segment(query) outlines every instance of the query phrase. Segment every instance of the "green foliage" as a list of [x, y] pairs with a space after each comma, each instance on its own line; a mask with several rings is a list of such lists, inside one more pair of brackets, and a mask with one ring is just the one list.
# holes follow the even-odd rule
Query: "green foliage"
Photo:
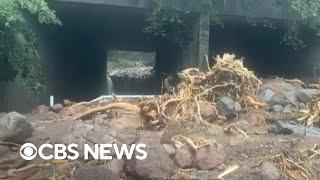
[[287, 0], [288, 5], [291, 12], [296, 16], [295, 19], [297, 19], [297, 20], [313, 29], [319, 36], [320, 34], [320, 0]]
[[1, 0], [0, 7], [0, 62], [1, 66], [0, 81], [6, 81], [13, 80], [19, 73], [23, 79], [23, 84], [30, 90], [36, 93], [40, 93], [45, 87], [45, 79], [42, 70], [42, 66], [40, 63], [37, 44], [37, 40], [36, 36], [25, 18], [25, 13], [30, 13], [38, 18], [40, 23], [53, 24], [62, 24], [56, 17], [53, 11], [49, 9], [47, 3], [43, 0]]
[[179, 44], [183, 44], [185, 40], [184, 37], [187, 35], [185, 35], [187, 27], [186, 23], [187, 19], [187, 14], [181, 12], [181, 14], [173, 11], [169, 11], [164, 9], [166, 2], [166, 0], [155, 0], [154, 3], [154, 8], [151, 15], [150, 16], [147, 20], [148, 25], [146, 26], [145, 31], [148, 34], [152, 37], [166, 40], [170, 40], [175, 43]]
[[193, 17], [190, 10], [196, 6], [200, 8], [205, 16], [205, 18], [209, 18], [215, 22], [218, 22], [218, 20], [214, 6], [215, 6], [214, 1], [210, 0], [193, 0], [183, 1], [184, 9], [178, 9], [178, 5], [181, 4], [181, 0], [153, 0], [153, 9], [151, 14], [146, 21], [147, 25], [145, 29], [145, 32], [152, 37], [160, 39], [168, 40], [180, 46], [188, 44], [192, 38]]
[[300, 29], [298, 25], [299, 24], [306, 26], [310, 28], [314, 31], [317, 36], [320, 36], [320, 0], [284, 0], [284, 7], [289, 7], [289, 12], [292, 16], [293, 21], [289, 21], [289, 25], [288, 32], [284, 35], [283, 42], [288, 45], [292, 46], [295, 50], [296, 49], [302, 48], [306, 46], [301, 35]]
[[[217, 15], [218, 10], [215, 4], [216, 0], [186, 0], [182, 3], [185, 5], [185, 9], [175, 9], [181, 0], [153, 0], [154, 6], [152, 13], [147, 20], [147, 27], [145, 28], [145, 32], [154, 37], [163, 39], [170, 40], [176, 43], [183, 44], [187, 43], [191, 39], [187, 36], [190, 34], [190, 24], [187, 24], [189, 15], [191, 8], [198, 8], [204, 17], [202, 20], [208, 20], [205, 18], [209, 18], [211, 22], [222, 25], [222, 23]], [[290, 18], [285, 22], [287, 25], [287, 30], [281, 41], [282, 43], [295, 49], [306, 47], [301, 31], [301, 25], [312, 29], [316, 35], [320, 36], [320, 0], [280, 0], [278, 5], [282, 5], [284, 7], [284, 11], [288, 11]], [[278, 28], [272, 22], [264, 18], [257, 19], [257, 17], [262, 10], [265, 0], [252, 0], [250, 1], [244, 1], [245, 12], [249, 23], [255, 26], [260, 25], [271, 28], [271, 29]]]

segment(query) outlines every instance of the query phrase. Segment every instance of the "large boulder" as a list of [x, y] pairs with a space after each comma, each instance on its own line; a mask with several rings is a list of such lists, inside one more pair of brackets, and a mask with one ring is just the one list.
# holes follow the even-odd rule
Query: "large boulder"
[[24, 143], [26, 139], [32, 136], [34, 130], [31, 124], [27, 121], [26, 117], [25, 117], [20, 114], [16, 112], [12, 112], [5, 115], [0, 118], [0, 140], [3, 141], [11, 142], [16, 143]]
[[144, 132], [140, 134], [140, 137], [136, 144], [146, 144], [147, 159], [143, 160], [139, 160], [135, 158], [129, 160], [126, 164], [126, 172], [134, 176], [140, 177], [144, 179], [168, 179], [173, 175], [174, 171], [174, 162], [170, 158], [168, 154], [159, 141], [159, 137], [150, 133]]

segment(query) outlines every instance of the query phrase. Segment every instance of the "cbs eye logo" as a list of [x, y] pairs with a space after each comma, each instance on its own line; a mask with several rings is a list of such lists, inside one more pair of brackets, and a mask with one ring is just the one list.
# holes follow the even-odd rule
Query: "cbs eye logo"
[[22, 145], [20, 149], [20, 156], [25, 160], [33, 160], [37, 155], [37, 148], [31, 143], [27, 143], [23, 145]]

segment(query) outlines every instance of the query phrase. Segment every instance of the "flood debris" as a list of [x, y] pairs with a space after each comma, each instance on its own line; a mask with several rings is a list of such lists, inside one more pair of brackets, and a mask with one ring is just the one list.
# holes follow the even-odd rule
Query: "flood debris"
[[[107, 177], [112, 179], [210, 179], [319, 179], [320, 175], [320, 148], [319, 144], [320, 120], [320, 85], [310, 85], [299, 80], [288, 80], [280, 78], [266, 79], [262, 80], [244, 66], [243, 59], [237, 59], [234, 55], [226, 54], [216, 58], [216, 63], [205, 72], [195, 68], [188, 68], [179, 73], [180, 83], [175, 85], [174, 91], [157, 96], [148, 96], [144, 97], [136, 96], [132, 99], [127, 99], [123, 96], [103, 96], [88, 102], [75, 102], [71, 100], [64, 100], [63, 105], [49, 108], [42, 105], [31, 113], [23, 116], [13, 112], [0, 115], [0, 175], [5, 178], [20, 179], [62, 179], [73, 179], [90, 178], [103, 179]], [[103, 161], [90, 159], [86, 160], [66, 161], [42, 161], [38, 159], [26, 162], [21, 160], [17, 154], [20, 145], [26, 141], [38, 144], [47, 142], [64, 144], [73, 143], [83, 144], [110, 143], [131, 145], [142, 143], [147, 145], [148, 160], [136, 160], [138, 159], [109, 160]]]
[[[190, 119], [194, 118], [194, 114], [197, 114], [197, 119], [205, 123], [201, 109], [200, 102], [205, 101], [215, 106], [218, 99], [221, 98], [221, 106], [220, 114], [227, 118], [234, 118], [236, 114], [235, 111], [236, 109], [234, 100], [239, 100], [243, 97], [250, 96], [256, 96], [258, 92], [261, 82], [256, 76], [243, 65], [243, 59], [236, 59], [234, 55], [224, 54], [223, 57], [217, 56], [216, 59], [216, 64], [206, 72], [202, 72], [196, 68], [190, 68], [183, 71], [179, 74], [181, 82], [177, 87], [175, 92], [170, 95], [167, 94], [162, 96], [159, 100], [142, 102], [143, 110], [150, 110], [149, 114], [145, 114], [149, 120], [148, 122], [152, 124], [158, 124], [159, 122], [163, 122], [163, 119], [168, 120]], [[248, 101], [247, 105], [251, 104], [255, 106], [260, 105], [255, 101]]]

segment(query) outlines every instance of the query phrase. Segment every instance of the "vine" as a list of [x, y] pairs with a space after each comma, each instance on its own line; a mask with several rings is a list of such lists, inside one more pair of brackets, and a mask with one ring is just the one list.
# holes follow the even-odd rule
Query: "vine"
[[295, 49], [306, 47], [306, 45], [303, 39], [301, 31], [299, 24], [310, 28], [310, 29], [314, 31], [315, 35], [320, 36], [320, 0], [284, 0], [285, 2], [284, 6], [289, 8], [289, 13], [292, 17], [293, 20], [288, 23], [289, 24], [287, 33], [284, 36], [283, 41], [286, 45], [290, 45], [291, 46]]
[[[190, 38], [188, 34], [192, 33], [187, 29], [191, 29], [186, 22], [188, 22], [188, 16], [191, 8], [199, 7], [205, 18], [209, 18], [211, 22], [222, 25], [223, 23], [219, 18], [217, 14], [218, 10], [216, 7], [216, 0], [192, 0], [184, 1], [185, 10], [175, 8], [179, 1], [180, 0], [153, 0], [153, 9], [151, 14], [147, 20], [147, 25], [145, 29], [145, 32], [155, 38], [157, 38], [169, 40], [179, 44], [185, 44], [189, 42]], [[313, 30], [317, 36], [320, 36], [320, 0], [280, 0], [279, 3], [288, 13], [290, 19], [286, 20], [287, 29], [283, 36], [282, 40], [280, 42], [295, 49], [295, 50], [306, 47], [301, 30], [301, 26], [306, 26]], [[265, 0], [257, 0], [255, 1], [246, 1], [244, 7], [246, 7], [246, 16], [249, 24], [257, 26], [261, 24], [265, 27], [268, 27], [272, 29], [277, 28], [272, 22], [264, 18], [258, 19], [253, 17], [261, 12], [261, 3]]]
[[43, 75], [43, 70], [39, 56], [37, 42], [37, 38], [35, 34], [32, 30], [29, 24], [25, 18], [25, 13], [29, 13], [37, 17], [40, 23], [61, 25], [61, 22], [57, 18], [53, 10], [50, 10], [47, 4], [44, 0], [1, 0], [0, 7], [0, 69], [0, 81], [13, 81], [17, 75], [21, 76], [25, 87], [35, 93], [39, 93], [45, 89], [45, 79]]

